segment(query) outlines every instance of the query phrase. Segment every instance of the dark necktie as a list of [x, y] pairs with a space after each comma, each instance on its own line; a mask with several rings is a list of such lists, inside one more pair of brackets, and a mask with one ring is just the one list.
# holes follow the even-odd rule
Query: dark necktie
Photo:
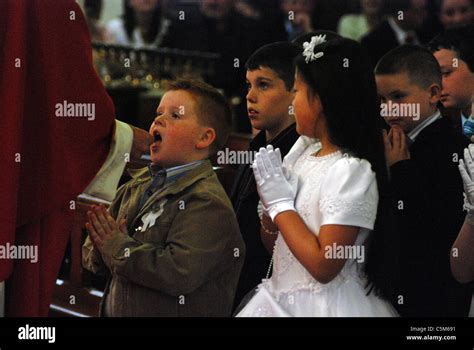
[[166, 177], [167, 173], [165, 169], [162, 168], [157, 171], [150, 171], [150, 172], [152, 176], [152, 181], [148, 188], [147, 187], [148, 196], [150, 196], [158, 190], [163, 186], [166, 180]]
[[144, 204], [153, 194], [164, 186], [166, 179], [167, 174], [166, 169], [162, 168], [157, 168], [152, 165], [149, 165], [149, 171], [152, 177], [152, 181], [141, 196], [138, 208], [139, 211]]

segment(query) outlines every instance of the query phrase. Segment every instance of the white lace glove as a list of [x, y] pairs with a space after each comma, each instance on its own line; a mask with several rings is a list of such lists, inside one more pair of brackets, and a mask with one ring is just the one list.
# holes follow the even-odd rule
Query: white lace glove
[[282, 166], [281, 154], [279, 149], [273, 150], [273, 146], [269, 145], [265, 148], [261, 148], [256, 155], [255, 160], [252, 166], [257, 186], [257, 189], [265, 210], [273, 221], [276, 216], [281, 212], [290, 210], [295, 211], [294, 204], [294, 200], [296, 196], [297, 188], [297, 177]]
[[470, 144], [469, 147], [464, 150], [464, 161], [461, 159], [458, 166], [463, 182], [465, 197], [465, 201], [464, 206], [467, 210], [466, 220], [469, 224], [474, 225], [474, 144]]

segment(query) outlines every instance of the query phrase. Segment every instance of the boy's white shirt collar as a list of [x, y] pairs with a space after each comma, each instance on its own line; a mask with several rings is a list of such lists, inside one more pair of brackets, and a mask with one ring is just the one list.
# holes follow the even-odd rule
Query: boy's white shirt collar
[[178, 175], [182, 173], [190, 170], [196, 167], [200, 164], [204, 162], [204, 160], [198, 160], [190, 163], [169, 168], [165, 169], [167, 173], [167, 178], [171, 178]]
[[161, 171], [165, 171], [166, 173], [166, 177], [165, 184], [166, 184], [172, 181], [177, 177], [193, 169], [205, 161], [206, 160], [198, 160], [182, 165], [174, 166], [174, 167], [157, 169], [153, 169], [153, 165], [150, 165], [149, 170], [150, 168], [150, 174], [152, 177], [157, 173]]
[[427, 118], [410, 131], [407, 136], [411, 139], [410, 140], [414, 142], [417, 136], [427, 127], [436, 121], [442, 118], [441, 114], [439, 110], [437, 110], [434, 114]]
[[406, 37], [407, 37], [409, 33], [413, 34], [414, 40], [413, 44], [419, 44], [419, 41], [415, 32], [407, 32], [401, 28], [393, 17], [388, 17], [388, 22], [395, 34], [398, 42], [401, 45], [405, 44]]

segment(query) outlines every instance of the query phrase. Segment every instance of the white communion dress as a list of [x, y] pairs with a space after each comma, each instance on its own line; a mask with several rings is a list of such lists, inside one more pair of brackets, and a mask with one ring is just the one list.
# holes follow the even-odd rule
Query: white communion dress
[[272, 277], [266, 279], [257, 287], [254, 295], [236, 316], [241, 317], [383, 317], [398, 316], [394, 308], [386, 301], [371, 293], [367, 296], [366, 279], [362, 271], [367, 252], [364, 245], [369, 233], [373, 228], [377, 212], [378, 194], [376, 179], [369, 162], [338, 151], [329, 155], [318, 157], [314, 156], [321, 148], [321, 144], [315, 140], [301, 136], [284, 159], [284, 165], [291, 169], [298, 177], [298, 190], [295, 202], [295, 208], [310, 230], [317, 236], [322, 225], [333, 224], [356, 226], [360, 228], [355, 244], [350, 251], [354, 253], [343, 256], [349, 257], [340, 273], [327, 284], [320, 283], [304, 268], [291, 252], [280, 233], [277, 238], [274, 249]]

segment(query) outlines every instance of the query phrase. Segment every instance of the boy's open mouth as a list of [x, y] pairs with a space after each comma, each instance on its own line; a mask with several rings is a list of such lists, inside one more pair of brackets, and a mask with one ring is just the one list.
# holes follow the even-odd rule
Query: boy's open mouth
[[153, 142], [151, 146], [151, 151], [154, 152], [158, 151], [159, 145], [162, 141], [162, 138], [160, 134], [156, 131], [154, 131], [153, 134]]
[[156, 131], [155, 131], [153, 135], [154, 141], [154, 143], [161, 141], [162, 141], [162, 138], [160, 134]]

